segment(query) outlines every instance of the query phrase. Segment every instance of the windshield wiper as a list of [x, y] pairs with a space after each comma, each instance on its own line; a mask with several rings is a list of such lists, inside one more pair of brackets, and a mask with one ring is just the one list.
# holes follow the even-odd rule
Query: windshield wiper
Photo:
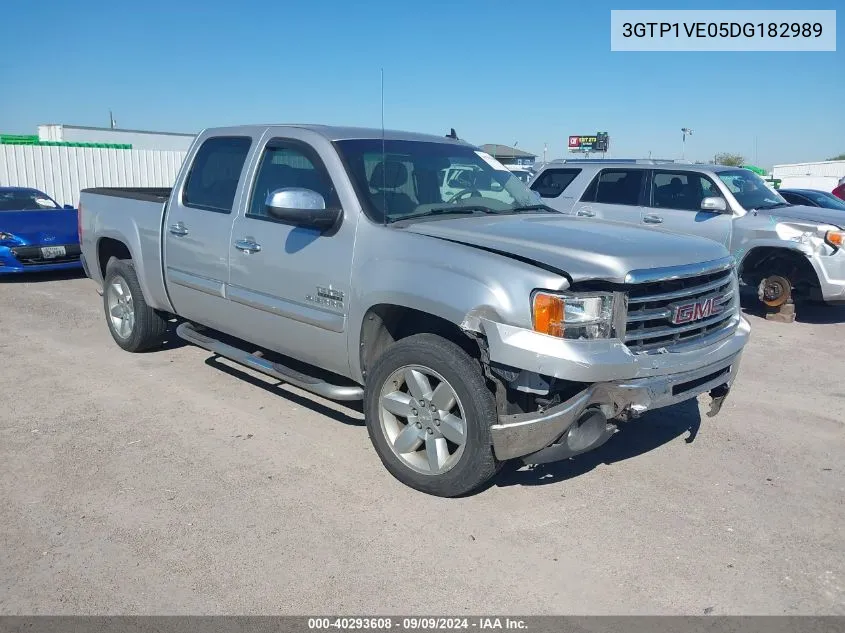
[[787, 206], [793, 206], [788, 203], [773, 203], [775, 204], [757, 206], [752, 208], [755, 210], [765, 210], [777, 208]]
[[553, 209], [547, 205], [543, 204], [535, 204], [533, 205], [528, 205], [518, 206], [511, 209], [508, 211], [518, 213], [522, 212], [541, 211], [548, 211], [553, 212]]
[[477, 212], [488, 213], [494, 213], [496, 212], [484, 206], [455, 206], [453, 207], [443, 207], [430, 209], [420, 213], [406, 215], [393, 219], [388, 222], [392, 223], [412, 219], [435, 216], [458, 214], [473, 214]]

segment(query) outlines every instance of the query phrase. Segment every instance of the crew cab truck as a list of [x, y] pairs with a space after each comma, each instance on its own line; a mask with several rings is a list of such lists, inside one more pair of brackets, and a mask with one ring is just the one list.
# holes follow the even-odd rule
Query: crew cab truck
[[[105, 319], [116, 344], [133, 353], [158, 345], [172, 320], [179, 338], [327, 399], [362, 401], [371, 442], [387, 469], [404, 484], [433, 495], [456, 496], [478, 489], [508, 459], [539, 463], [568, 458], [598, 447], [614, 434], [620, 421], [709, 392], [715, 415], [733, 383], [750, 329], [738, 310], [736, 273], [725, 247], [710, 240], [659, 233], [612, 223], [586, 223], [553, 211], [495, 159], [460, 140], [434, 136], [377, 130], [291, 125], [209, 129], [197, 135], [172, 190], [86, 188], [81, 195], [81, 243], [86, 274], [101, 287]], [[487, 175], [461, 191], [445, 194], [441, 175], [453, 165], [470, 166]]]
[[832, 304], [845, 303], [845, 212], [804, 205], [792, 205], [753, 171], [730, 166], [668, 163], [664, 161], [565, 160], [546, 164], [530, 184], [548, 205], [562, 212], [581, 217], [616, 221], [660, 230], [706, 237], [724, 244], [736, 259], [740, 280], [757, 289], [758, 299], [770, 309], [780, 309], [794, 297]]

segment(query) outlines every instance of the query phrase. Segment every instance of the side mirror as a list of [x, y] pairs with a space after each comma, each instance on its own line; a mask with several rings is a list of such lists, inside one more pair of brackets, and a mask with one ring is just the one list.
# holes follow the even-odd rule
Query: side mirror
[[65, 204], [64, 206], [63, 204], [63, 209], [72, 209], [76, 208], [74, 206], [69, 204]]
[[337, 222], [341, 214], [341, 209], [327, 209], [323, 196], [312, 190], [292, 187], [275, 190], [268, 194], [265, 203], [268, 214], [275, 219], [297, 226], [316, 228], [324, 231], [332, 228]]
[[727, 213], [727, 204], [725, 199], [721, 197], [706, 197], [701, 201], [700, 210], [716, 213]]

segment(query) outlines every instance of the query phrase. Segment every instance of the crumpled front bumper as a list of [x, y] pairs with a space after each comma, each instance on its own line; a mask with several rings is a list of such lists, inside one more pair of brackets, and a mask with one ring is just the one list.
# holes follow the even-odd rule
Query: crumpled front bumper
[[[708, 346], [661, 354], [633, 355], [620, 343], [624, 351], [605, 348], [605, 354], [584, 358], [585, 364], [575, 362], [571, 356], [555, 359], [546, 354], [535, 352], [524, 360], [527, 367], [510, 362], [512, 355], [496, 356], [497, 344], [490, 344], [490, 360], [574, 381], [594, 382], [588, 388], [564, 402], [537, 413], [499, 416], [498, 422], [491, 427], [494, 451], [498, 459], [503, 460], [519, 457], [530, 463], [536, 455], [535, 463], [550, 461], [542, 452], [553, 445], [588, 409], [598, 407], [608, 419], [626, 415], [638, 415], [646, 411], [669, 406], [692, 398], [715, 389], [716, 400], [713, 415], [717, 411], [736, 377], [743, 348], [749, 337], [751, 325], [739, 315], [739, 323], [731, 335]], [[616, 352], [630, 357], [626, 363]], [[555, 366], [562, 368], [563, 372], [549, 371]], [[568, 368], [575, 371], [568, 376], [564, 373]], [[555, 342], [544, 336], [547, 342]]]

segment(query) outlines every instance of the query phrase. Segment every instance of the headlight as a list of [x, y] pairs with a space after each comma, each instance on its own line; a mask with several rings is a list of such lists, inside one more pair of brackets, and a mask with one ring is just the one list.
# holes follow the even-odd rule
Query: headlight
[[835, 230], [831, 230], [826, 232], [825, 237], [825, 242], [831, 246], [835, 248], [842, 248], [845, 243], [845, 231]]
[[19, 238], [10, 233], [0, 231], [0, 243], [9, 242], [17, 243]]
[[612, 337], [613, 295], [605, 293], [559, 293], [536, 291], [532, 298], [533, 327], [535, 331], [552, 336], [569, 339], [602, 339]]

